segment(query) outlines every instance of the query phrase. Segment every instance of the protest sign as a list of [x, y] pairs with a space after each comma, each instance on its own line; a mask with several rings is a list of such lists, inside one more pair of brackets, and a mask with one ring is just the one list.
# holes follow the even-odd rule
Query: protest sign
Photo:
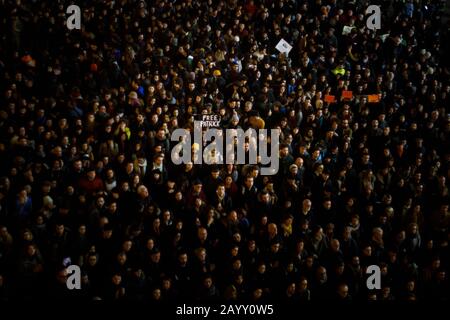
[[281, 39], [276, 46], [276, 48], [279, 52], [287, 54], [285, 55], [287, 56], [292, 49], [293, 48], [288, 42], [283, 39]]

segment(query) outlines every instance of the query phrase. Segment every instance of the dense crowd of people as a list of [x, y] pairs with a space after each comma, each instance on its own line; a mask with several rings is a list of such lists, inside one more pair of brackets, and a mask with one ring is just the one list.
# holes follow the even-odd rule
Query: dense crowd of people
[[[71, 1], [2, 1], [0, 12], [0, 300], [31, 299], [137, 300], [144, 301], [286, 301], [449, 300], [449, 223], [450, 137], [449, 26], [443, 22], [443, 2], [422, 0], [378, 1], [382, 10], [381, 31], [366, 28], [366, 1], [310, 0], [258, 0], [140, 1], [134, 0], [74, 1], [81, 9], [81, 30], [67, 30], [65, 10]], [[178, 128], [192, 129], [196, 114], [220, 115], [221, 128], [276, 128], [280, 129], [279, 173], [262, 177], [260, 164], [173, 164], [171, 133]], [[69, 290], [66, 285], [69, 264], [81, 266], [81, 290]], [[381, 270], [381, 289], [368, 290], [366, 268], [376, 264]], [[275, 47], [282, 38], [294, 48], [287, 54], [281, 54]]]

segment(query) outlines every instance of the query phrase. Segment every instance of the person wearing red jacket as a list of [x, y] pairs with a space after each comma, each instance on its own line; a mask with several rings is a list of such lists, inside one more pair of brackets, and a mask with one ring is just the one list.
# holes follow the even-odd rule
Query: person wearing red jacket
[[84, 190], [88, 195], [94, 195], [98, 192], [102, 190], [104, 190], [104, 184], [101, 178], [97, 176], [96, 172], [94, 168], [90, 168], [87, 172], [85, 176], [80, 178], [79, 185], [80, 189]]

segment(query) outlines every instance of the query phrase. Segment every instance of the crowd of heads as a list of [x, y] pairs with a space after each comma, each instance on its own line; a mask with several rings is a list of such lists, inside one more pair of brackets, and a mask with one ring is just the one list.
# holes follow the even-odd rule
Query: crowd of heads
[[[378, 1], [382, 9], [381, 30], [369, 30], [366, 26], [366, 1], [292, 0], [77, 1], [81, 9], [81, 30], [67, 30], [66, 1], [0, 1], [0, 300], [52, 298], [159, 301], [194, 299], [198, 301], [318, 301], [328, 299], [347, 301], [449, 299], [449, 226], [450, 132], [449, 33], [440, 1]], [[280, 129], [279, 170], [275, 175], [261, 176], [261, 164], [173, 164], [171, 133], [178, 128], [193, 130], [195, 116], [201, 114], [219, 114], [222, 128]], [[366, 284], [366, 269], [373, 264], [381, 268], [381, 288], [370, 290]], [[81, 266], [81, 290], [67, 289], [68, 265]], [[282, 38], [294, 47], [288, 54], [281, 54], [275, 47]], [[353, 92], [350, 99], [343, 95], [344, 90]]]

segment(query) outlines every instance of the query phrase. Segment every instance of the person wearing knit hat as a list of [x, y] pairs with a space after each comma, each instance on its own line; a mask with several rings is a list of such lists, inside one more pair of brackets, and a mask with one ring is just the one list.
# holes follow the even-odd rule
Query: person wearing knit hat
[[249, 123], [252, 128], [259, 129], [264, 129], [265, 127], [265, 122], [261, 117], [257, 116], [251, 116], [249, 119]]
[[95, 72], [94, 73], [98, 71], [98, 65], [96, 63], [92, 63], [90, 66], [90, 67], [91, 72]]

